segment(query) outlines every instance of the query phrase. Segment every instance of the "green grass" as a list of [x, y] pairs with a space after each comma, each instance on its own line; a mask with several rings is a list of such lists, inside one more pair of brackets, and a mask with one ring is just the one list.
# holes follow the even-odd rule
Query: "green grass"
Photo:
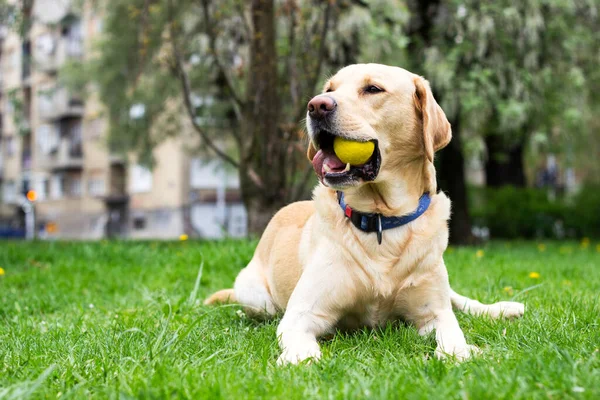
[[[0, 265], [6, 272], [0, 279], [0, 398], [278, 398], [282, 399], [327, 398], [487, 399], [492, 398], [600, 398], [600, 250], [594, 242], [585, 248], [578, 243], [547, 243], [541, 251], [537, 243], [491, 243], [478, 254], [476, 248], [450, 249], [445, 256], [453, 287], [460, 292], [487, 302], [510, 298], [527, 303], [525, 318], [514, 321], [494, 321], [459, 314], [459, 320], [469, 342], [483, 348], [482, 356], [459, 365], [431, 358], [436, 344], [433, 337], [420, 338], [413, 327], [394, 322], [381, 330], [366, 330], [322, 342], [323, 358], [317, 365], [277, 367], [276, 321], [261, 323], [247, 319], [237, 306], [206, 308], [200, 302], [210, 291], [231, 286], [237, 272], [250, 259], [256, 242], [232, 241], [211, 244], [190, 241], [169, 243], [137, 242], [54, 243], [0, 242]], [[203, 269], [197, 290], [195, 285], [201, 265]], [[534, 280], [529, 273], [538, 272], [541, 276]]]

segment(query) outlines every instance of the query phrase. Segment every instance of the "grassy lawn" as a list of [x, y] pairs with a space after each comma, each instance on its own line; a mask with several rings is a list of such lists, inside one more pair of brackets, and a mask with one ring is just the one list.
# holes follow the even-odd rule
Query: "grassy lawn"
[[[414, 328], [396, 322], [383, 329], [338, 336], [322, 343], [324, 359], [316, 365], [278, 368], [274, 365], [279, 352], [275, 338], [277, 321], [260, 323], [247, 319], [237, 306], [206, 308], [200, 302], [210, 291], [231, 286], [237, 272], [251, 257], [256, 242], [233, 241], [218, 243], [183, 242], [166, 243], [140, 242], [49, 243], [0, 242], [0, 265], [5, 273], [0, 278], [0, 398], [282, 398], [421, 398], [425, 399], [554, 398], [600, 398], [600, 248], [594, 243], [493, 243], [481, 248], [450, 249], [445, 258], [455, 290], [487, 302], [508, 298], [526, 302], [525, 318], [514, 321], [493, 321], [459, 314], [459, 320], [469, 342], [483, 348], [482, 356], [459, 365], [432, 359], [435, 344], [434, 337], [419, 338]], [[203, 269], [199, 285], [195, 285], [201, 264]]]

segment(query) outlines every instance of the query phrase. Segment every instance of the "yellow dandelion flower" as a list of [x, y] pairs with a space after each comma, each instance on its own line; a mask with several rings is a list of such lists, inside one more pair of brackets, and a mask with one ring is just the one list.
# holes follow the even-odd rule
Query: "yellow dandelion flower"
[[484, 255], [485, 254], [483, 250], [482, 249], [478, 249], [480, 250], [477, 250], [476, 255], [477, 258], [482, 258]]
[[179, 240], [181, 241], [185, 241], [188, 240], [188, 235], [186, 234], [182, 234], [179, 236]]
[[596, 247], [596, 251], [600, 253], [600, 244], [597, 244]]
[[529, 275], [530, 278], [534, 279], [538, 279], [540, 278], [540, 274], [537, 272], [530, 272]]
[[544, 252], [546, 249], [546, 245], [542, 243], [539, 243], [537, 247], [539, 252]]
[[507, 286], [503, 288], [504, 292], [508, 294], [508, 295], [512, 295], [514, 292], [512, 286]]
[[0, 276], [1, 276], [5, 275], [5, 271], [1, 266], [0, 268]]

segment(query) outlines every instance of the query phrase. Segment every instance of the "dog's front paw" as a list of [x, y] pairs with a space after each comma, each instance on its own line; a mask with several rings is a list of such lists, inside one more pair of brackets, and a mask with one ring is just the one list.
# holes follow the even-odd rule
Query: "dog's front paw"
[[444, 347], [438, 346], [435, 351], [436, 358], [441, 359], [446, 359], [453, 358], [460, 362], [461, 362], [474, 356], [476, 356], [482, 352], [477, 346], [465, 344], [451, 347]]
[[278, 365], [294, 364], [298, 364], [306, 360], [310, 362], [318, 361], [321, 356], [321, 352], [317, 343], [316, 342], [312, 343], [307, 343], [300, 345], [296, 345], [285, 348], [280, 356], [277, 361]]
[[488, 313], [490, 317], [495, 318], [499, 318], [501, 317], [510, 319], [522, 317], [524, 314], [524, 303], [504, 301], [493, 304], [491, 308]]

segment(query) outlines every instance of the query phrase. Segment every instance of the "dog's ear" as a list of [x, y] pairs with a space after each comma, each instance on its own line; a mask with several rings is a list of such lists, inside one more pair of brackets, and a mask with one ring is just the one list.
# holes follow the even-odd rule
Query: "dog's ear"
[[307, 156], [308, 160], [312, 162], [313, 159], [317, 152], [317, 151], [314, 145], [310, 139], [309, 142], [307, 152]]
[[451, 126], [445, 114], [434, 98], [428, 81], [418, 75], [414, 78], [414, 82], [416, 89], [413, 96], [415, 105], [422, 117], [423, 133], [423, 138], [425, 153], [429, 161], [433, 162], [434, 153], [447, 145], [450, 141], [452, 137]]

